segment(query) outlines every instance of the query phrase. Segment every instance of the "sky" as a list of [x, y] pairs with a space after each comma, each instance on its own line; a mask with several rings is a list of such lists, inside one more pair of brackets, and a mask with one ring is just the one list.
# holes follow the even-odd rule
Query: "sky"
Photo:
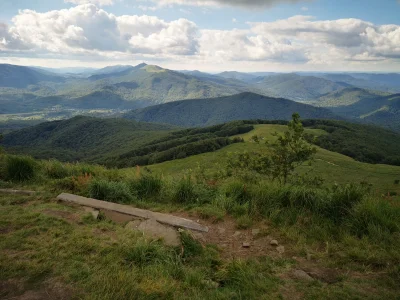
[[101, 67], [120, 64], [134, 65], [144, 62], [172, 69], [217, 72], [231, 70], [248, 72], [263, 71], [285, 72], [298, 71], [319, 71], [400, 72], [400, 0], [198, 0], [0, 0], [0, 63], [5, 63], [59, 68], [64, 67]]

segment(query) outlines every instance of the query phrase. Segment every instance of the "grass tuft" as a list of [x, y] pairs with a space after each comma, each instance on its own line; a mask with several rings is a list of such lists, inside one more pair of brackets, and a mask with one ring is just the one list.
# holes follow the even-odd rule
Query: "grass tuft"
[[6, 178], [9, 180], [19, 182], [27, 181], [33, 179], [36, 174], [37, 164], [33, 158], [25, 156], [8, 156], [6, 159]]
[[102, 180], [92, 180], [89, 185], [89, 196], [96, 199], [108, 201], [112, 202], [131, 203], [135, 201], [135, 197], [132, 194], [127, 183], [121, 182], [117, 182]]

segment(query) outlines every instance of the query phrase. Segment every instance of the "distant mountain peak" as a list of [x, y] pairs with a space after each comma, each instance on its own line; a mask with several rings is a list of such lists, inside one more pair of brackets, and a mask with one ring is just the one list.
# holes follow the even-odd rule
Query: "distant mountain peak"
[[143, 62], [144, 63], [141, 63], [135, 66], [135, 68], [143, 68], [147, 66], [147, 64]]

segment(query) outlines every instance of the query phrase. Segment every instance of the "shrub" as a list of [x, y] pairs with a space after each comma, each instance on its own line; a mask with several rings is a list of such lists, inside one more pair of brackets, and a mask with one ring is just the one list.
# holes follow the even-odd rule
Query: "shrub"
[[47, 177], [53, 179], [61, 179], [69, 176], [70, 172], [67, 167], [58, 161], [54, 160], [50, 160], [50, 161], [44, 163], [44, 170]]
[[175, 202], [187, 204], [193, 203], [197, 201], [198, 200], [198, 196], [195, 190], [194, 184], [190, 176], [189, 176], [182, 178], [178, 183], [175, 188], [173, 199]]
[[6, 179], [13, 181], [20, 181], [18, 182], [26, 181], [32, 179], [35, 175], [35, 171], [37, 166], [35, 160], [30, 157], [24, 156], [8, 156], [6, 160]]
[[134, 198], [130, 191], [129, 187], [126, 183], [122, 182], [117, 182], [102, 180], [92, 180], [89, 185], [89, 193], [90, 197], [101, 200], [104, 200], [112, 202], [130, 203], [134, 201]]
[[400, 183], [400, 180], [399, 179], [395, 179], [397, 180], [394, 180], [394, 184], [397, 185]]

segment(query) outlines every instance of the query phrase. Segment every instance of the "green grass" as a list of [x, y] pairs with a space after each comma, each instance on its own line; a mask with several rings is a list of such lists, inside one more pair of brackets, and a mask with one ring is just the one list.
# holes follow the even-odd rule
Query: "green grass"
[[[318, 147], [315, 161], [312, 167], [305, 166], [300, 169], [300, 173], [310, 172], [321, 177], [328, 183], [332, 183], [336, 182], [339, 184], [367, 182], [371, 184], [374, 192], [378, 195], [386, 194], [391, 191], [393, 191], [400, 195], [400, 185], [395, 184], [395, 180], [400, 178], [400, 167], [387, 165], [362, 163], [344, 155], [326, 150]], [[272, 132], [281, 132], [285, 130], [286, 126], [280, 125], [256, 125], [255, 130], [240, 136], [244, 138], [245, 142], [231, 145], [217, 151], [193, 156], [182, 159], [171, 161], [149, 166], [148, 168], [155, 172], [166, 175], [177, 175], [189, 169], [195, 170], [199, 164], [204, 168], [206, 172], [215, 172], [224, 168], [228, 153], [244, 151], [266, 151], [266, 147], [262, 143], [258, 144], [250, 141], [251, 136], [256, 134], [265, 137], [263, 141], [272, 140]], [[122, 172], [126, 174], [131, 174], [135, 169], [123, 169]], [[324, 131], [312, 129], [315, 134], [327, 134], [323, 132]], [[305, 131], [310, 132], [310, 128]]]
[[[399, 293], [400, 235], [400, 200], [398, 196], [387, 196], [387, 191], [400, 193], [397, 181], [400, 176], [400, 167], [361, 163], [343, 155], [319, 149], [313, 169], [306, 165], [298, 171], [303, 174], [310, 171], [326, 180], [322, 186], [313, 186], [308, 183], [282, 186], [261, 176], [251, 181], [226, 177], [224, 170], [228, 152], [243, 151], [265, 151], [265, 145], [251, 142], [250, 137], [256, 133], [271, 141], [271, 133], [285, 128], [275, 125], [258, 125], [254, 131], [244, 135], [245, 143], [234, 144], [217, 151], [151, 166], [144, 170], [133, 168], [120, 170], [85, 164], [61, 164], [55, 161], [36, 161], [33, 176], [24, 181], [6, 179], [7, 155], [0, 156], [0, 178], [6, 187], [40, 190], [42, 195], [29, 197], [0, 195], [0, 281], [3, 288], [0, 297], [9, 298], [29, 290], [42, 291], [50, 281], [57, 280], [77, 298], [90, 299], [276, 299], [297, 296], [307, 299], [395, 299]], [[222, 226], [227, 222], [234, 222], [237, 231], [267, 227], [263, 235], [278, 237], [289, 253], [285, 258], [262, 257], [225, 260], [226, 253], [215, 245], [200, 243], [192, 239], [190, 233], [182, 233], [183, 248], [168, 247], [161, 242], [144, 240], [142, 236], [104, 218], [94, 220], [78, 212], [75, 208], [52, 201], [59, 192], [69, 192], [114, 202], [118, 202], [163, 212], [182, 211], [207, 220], [211, 226]], [[309, 263], [322, 270], [339, 268], [341, 279], [331, 285], [319, 280], [303, 284], [287, 275], [299, 266], [290, 256], [305, 258], [311, 253], [313, 258]], [[9, 287], [10, 282], [20, 282], [20, 289]]]
[[[278, 299], [302, 295], [303, 299], [394, 299], [399, 292], [394, 281], [399, 271], [392, 268], [392, 275], [387, 278], [380, 274], [379, 281], [369, 275], [354, 277], [348, 276], [336, 283], [327, 285], [318, 281], [306, 283], [280, 276], [297, 268], [295, 261], [288, 259], [273, 259], [268, 257], [243, 259], [224, 260], [213, 245], [202, 245], [194, 240], [186, 232], [182, 233], [183, 255], [181, 248], [168, 247], [157, 241], [146, 241], [139, 235], [107, 220], [84, 222], [84, 216], [75, 208], [56, 203], [49, 198], [0, 195], [0, 228], [3, 236], [0, 242], [0, 282], [2, 283], [1, 298], [8, 298], [20, 295], [27, 291], [48, 291], [44, 295], [51, 297], [54, 290], [49, 285], [56, 283], [56, 287], [66, 298], [77, 299]], [[58, 211], [75, 218], [66, 219], [50, 213], [54, 211]], [[353, 254], [353, 260], [363, 255], [364, 248]], [[348, 247], [355, 242], [354, 238], [342, 246]], [[18, 282], [18, 288], [14, 287], [13, 282]], [[332, 245], [333, 251], [337, 250], [336, 245]]]
[[[267, 292], [277, 294], [279, 281], [273, 273], [281, 268], [271, 261], [249, 263], [222, 261], [213, 247], [204, 247], [183, 232], [183, 241], [184, 256], [181, 255], [181, 249], [168, 247], [157, 241], [146, 241], [133, 231], [126, 230], [121, 227], [106, 220], [89, 223], [67, 222], [64, 219], [45, 213], [50, 210], [64, 211], [71, 214], [76, 213], [75, 209], [56, 204], [49, 200], [28, 202], [34, 200], [18, 197], [31, 204], [26, 207], [17, 206], [18, 200], [1, 194], [0, 201], [1, 230], [6, 231], [0, 242], [0, 267], [1, 271], [0, 280], [5, 288], [0, 292], [1, 298], [21, 294], [25, 290], [38, 290], [46, 288], [46, 283], [53, 278], [63, 287], [71, 288], [75, 298], [92, 299], [218, 299], [238, 299], [243, 295], [249, 295], [250, 299]], [[23, 283], [23, 288], [18, 291], [8, 289], [7, 282], [12, 279]], [[255, 270], [258, 274], [255, 282], [248, 281]], [[210, 282], [216, 282], [218, 287], [210, 288]]]

